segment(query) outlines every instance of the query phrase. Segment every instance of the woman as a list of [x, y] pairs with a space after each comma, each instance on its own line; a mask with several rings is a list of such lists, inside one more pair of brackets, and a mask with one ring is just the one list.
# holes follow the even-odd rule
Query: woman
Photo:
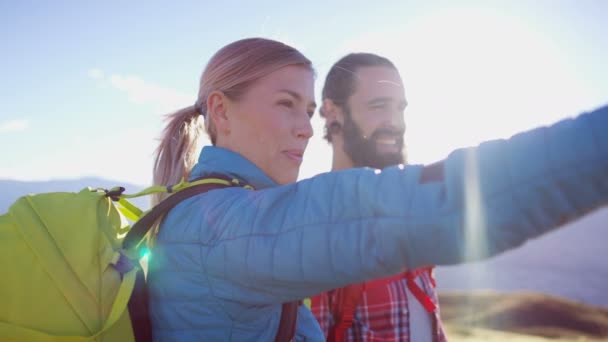
[[[154, 339], [158, 341], [274, 341], [281, 316], [281, 304], [345, 285], [393, 275], [408, 268], [459, 263], [495, 255], [608, 203], [608, 136], [599, 133], [608, 131], [608, 107], [550, 127], [521, 134], [508, 140], [483, 143], [479, 148], [456, 151], [442, 162], [429, 167], [415, 166], [386, 168], [381, 172], [368, 169], [354, 169], [321, 175], [296, 183], [304, 150], [313, 133], [309, 120], [316, 107], [313, 98], [314, 74], [309, 60], [296, 50], [281, 43], [263, 39], [246, 39], [229, 44], [214, 55], [202, 74], [197, 104], [172, 114], [158, 150], [154, 181], [166, 185], [177, 183], [183, 177], [192, 179], [220, 173], [254, 186], [255, 191], [237, 187], [211, 191], [182, 202], [168, 214], [157, 234], [148, 278]], [[324, 338], [309, 310], [300, 305], [295, 340], [320, 341]], [[468, 231], [485, 228], [487, 246], [465, 254]], [[197, 163], [195, 147], [202, 115], [213, 146], [204, 147]]]

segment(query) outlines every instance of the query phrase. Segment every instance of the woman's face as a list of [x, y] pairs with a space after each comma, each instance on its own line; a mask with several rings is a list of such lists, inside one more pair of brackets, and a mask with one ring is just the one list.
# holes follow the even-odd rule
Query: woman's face
[[304, 152], [313, 133], [310, 120], [316, 108], [314, 100], [314, 76], [311, 70], [302, 66], [286, 66], [255, 81], [237, 101], [228, 101], [227, 114], [230, 119], [230, 123], [226, 147], [240, 154], [255, 164], [278, 184], [287, 184], [296, 181], [303, 158]]

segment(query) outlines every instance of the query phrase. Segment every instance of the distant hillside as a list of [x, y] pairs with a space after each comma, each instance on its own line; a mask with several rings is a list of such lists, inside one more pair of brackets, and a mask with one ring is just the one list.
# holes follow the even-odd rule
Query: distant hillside
[[[143, 187], [123, 182], [94, 178], [81, 178], [83, 179], [63, 180], [41, 181], [32, 182], [11, 180], [0, 180], [0, 214], [6, 212], [11, 204], [17, 199], [22, 196], [33, 193], [56, 192], [77, 192], [87, 187], [96, 188], [112, 188], [117, 186], [121, 186], [125, 187], [127, 193], [134, 193], [142, 189]], [[148, 198], [134, 199], [135, 203], [142, 208], [148, 208], [149, 205]]]
[[490, 289], [502, 291], [516, 291], [525, 290], [550, 294], [593, 305], [608, 307], [608, 209], [603, 209], [597, 212], [554, 232], [528, 242], [521, 247], [486, 261], [471, 264], [438, 268], [437, 273], [438, 286], [440, 290], [453, 290]]
[[[442, 293], [439, 298], [443, 321], [448, 327], [450, 341], [462, 341], [477, 340], [471, 337], [479, 334], [479, 330], [485, 331], [486, 336], [483, 341], [513, 341], [513, 339], [494, 339], [490, 331], [519, 334], [515, 341], [526, 341], [522, 335], [552, 338], [557, 338], [561, 340], [581, 341], [590, 340], [595, 341], [608, 340], [608, 310], [581, 304], [551, 296], [533, 293], [520, 293], [504, 294], [493, 292], [471, 292], [467, 293]], [[499, 334], [494, 336], [508, 336]]]

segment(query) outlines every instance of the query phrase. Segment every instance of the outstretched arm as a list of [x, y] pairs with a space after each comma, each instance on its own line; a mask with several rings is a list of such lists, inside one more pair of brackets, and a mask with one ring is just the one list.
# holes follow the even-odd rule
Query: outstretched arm
[[[291, 185], [258, 191], [233, 190], [224, 203], [222, 218], [213, 224], [218, 234], [203, 261], [208, 278], [226, 280], [240, 288], [239, 292], [227, 287], [214, 289], [216, 295], [239, 301], [258, 303], [286, 302], [352, 283], [388, 276], [409, 268], [460, 263], [485, 258], [518, 246], [528, 239], [539, 236], [608, 202], [608, 106], [593, 112], [546, 127], [519, 134], [509, 139], [487, 142], [476, 148], [457, 150], [442, 162], [431, 167], [413, 166], [388, 168], [380, 172], [368, 169], [354, 169], [324, 174]], [[211, 194], [201, 196], [203, 208], [213, 208], [214, 200]]]

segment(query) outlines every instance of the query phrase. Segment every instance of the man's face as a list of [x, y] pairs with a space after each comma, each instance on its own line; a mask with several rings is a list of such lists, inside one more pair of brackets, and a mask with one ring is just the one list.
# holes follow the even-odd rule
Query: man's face
[[352, 159], [355, 167], [370, 167], [382, 169], [388, 166], [405, 163], [404, 144], [405, 125], [404, 120], [404, 111], [407, 105], [404, 89], [400, 75], [395, 69], [383, 66], [361, 67], [356, 73], [356, 83], [355, 90], [344, 107], [344, 116], [343, 133], [345, 153]]

